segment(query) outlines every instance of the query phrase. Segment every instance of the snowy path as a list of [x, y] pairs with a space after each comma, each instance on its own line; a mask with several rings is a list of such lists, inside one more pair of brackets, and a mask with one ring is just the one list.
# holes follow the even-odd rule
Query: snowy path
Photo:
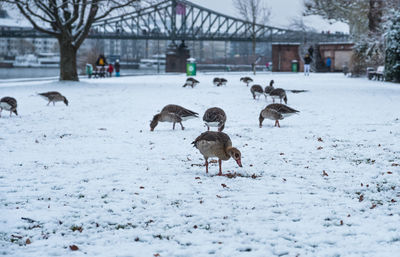
[[[265, 120], [263, 129], [258, 127], [258, 114], [267, 103], [262, 98], [254, 102], [249, 89], [238, 80], [243, 74], [203, 74], [196, 77], [201, 83], [197, 88], [182, 88], [186, 77], [182, 75], [150, 76], [87, 80], [77, 83], [20, 82], [0, 85], [0, 97], [13, 95], [18, 101], [20, 116], [10, 118], [4, 110], [0, 122], [0, 255], [17, 256], [395, 256], [400, 250], [400, 85], [346, 78], [339, 74], [313, 74], [307, 79], [301, 74], [258, 74], [254, 81], [265, 86], [274, 78], [277, 88], [310, 90], [306, 93], [288, 94], [288, 105], [302, 112], [298, 115], [282, 120], [280, 129], [273, 127], [274, 121]], [[216, 162], [210, 166], [210, 173], [206, 176], [202, 156], [190, 143], [205, 129], [201, 118], [183, 122], [185, 130], [172, 130], [172, 123], [160, 123], [152, 133], [149, 129], [149, 121], [165, 104], [179, 104], [202, 115], [207, 108], [217, 106], [223, 108], [227, 114], [226, 132], [242, 153], [243, 168], [239, 168], [232, 159], [223, 163], [224, 172], [238, 172], [241, 176], [233, 178], [215, 176], [219, 170]], [[70, 105], [49, 106], [34, 93], [56, 90], [68, 97]], [[211, 85], [215, 75], [228, 78], [228, 85], [220, 88]], [[71, 251], [69, 245], [78, 245], [79, 251]]]

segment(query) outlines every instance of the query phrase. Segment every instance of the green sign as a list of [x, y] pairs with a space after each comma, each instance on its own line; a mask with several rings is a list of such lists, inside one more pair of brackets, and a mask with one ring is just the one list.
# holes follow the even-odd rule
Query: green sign
[[187, 72], [187, 76], [195, 76], [196, 74], [196, 63], [187, 63], [186, 70]]

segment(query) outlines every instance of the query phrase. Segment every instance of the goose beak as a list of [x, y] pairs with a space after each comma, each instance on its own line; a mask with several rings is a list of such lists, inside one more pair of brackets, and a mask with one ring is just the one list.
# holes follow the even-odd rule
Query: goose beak
[[242, 164], [240, 159], [236, 160], [236, 161], [239, 167], [242, 167]]
[[150, 128], [150, 131], [154, 131], [154, 128]]

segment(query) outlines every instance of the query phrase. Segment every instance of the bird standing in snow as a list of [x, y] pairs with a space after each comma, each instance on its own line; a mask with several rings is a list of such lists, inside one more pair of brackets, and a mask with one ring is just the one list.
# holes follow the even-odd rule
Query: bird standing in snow
[[14, 113], [18, 116], [17, 109], [17, 102], [15, 98], [11, 97], [4, 97], [0, 99], [0, 116], [1, 118], [1, 113], [3, 109], [9, 111], [10, 111], [10, 118], [13, 112]]
[[206, 110], [205, 114], [204, 112], [203, 121], [204, 121], [206, 125], [208, 130], [210, 130], [210, 127], [218, 127], [218, 131], [221, 132], [224, 128], [226, 120], [226, 115], [223, 109], [217, 107], [213, 107]]
[[294, 114], [298, 114], [296, 113], [300, 112], [292, 108], [282, 104], [271, 104], [261, 111], [259, 118], [259, 125], [261, 129], [264, 118], [265, 119], [275, 120], [275, 126], [276, 126], [280, 127], [279, 120], [281, 120], [286, 117], [288, 117]]
[[230, 138], [226, 133], [220, 132], [207, 131], [203, 133], [195, 139], [192, 143], [200, 152], [204, 157], [205, 159], [206, 173], [208, 173], [208, 158], [214, 157], [218, 158], [219, 167], [219, 171], [218, 175], [221, 176], [222, 174], [222, 160], [228, 160], [232, 157], [237, 163], [239, 167], [242, 167], [241, 158], [241, 153], [236, 147], [232, 147], [232, 143]]
[[68, 102], [67, 98], [58, 92], [54, 91], [50, 91], [50, 92], [41, 93], [37, 94], [39, 95], [48, 101], [48, 106], [52, 101], [53, 103], [54, 106], [55, 104], [55, 102], [64, 102], [66, 106], [68, 106]]
[[192, 111], [180, 106], [171, 104], [164, 107], [159, 114], [156, 114], [150, 124], [150, 130], [154, 132], [154, 128], [158, 125], [158, 122], [172, 122], [173, 124], [173, 129], [175, 129], [175, 124], [178, 123], [181, 125], [182, 130], [184, 130], [184, 128], [182, 124], [182, 121], [192, 118], [197, 118], [199, 114], [193, 111]]

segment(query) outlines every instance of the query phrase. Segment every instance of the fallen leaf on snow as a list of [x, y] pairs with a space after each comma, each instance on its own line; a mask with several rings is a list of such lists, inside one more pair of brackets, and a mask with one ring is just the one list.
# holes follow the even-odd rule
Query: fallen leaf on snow
[[324, 169], [323, 172], [322, 176], [329, 176], [325, 171]]
[[320, 142], [324, 142], [323, 141], [321, 137], [318, 137], [318, 141]]
[[221, 184], [222, 187], [225, 188], [228, 186], [225, 184]]
[[70, 245], [69, 248], [73, 251], [79, 250], [78, 246], [74, 245]]
[[359, 200], [359, 202], [362, 202], [364, 200], [364, 196], [362, 195], [360, 195]]
[[27, 238], [25, 243], [27, 244], [31, 244], [31, 242], [29, 238], [28, 239]]
[[316, 149], [318, 150], [322, 150], [324, 148], [320, 146]]

